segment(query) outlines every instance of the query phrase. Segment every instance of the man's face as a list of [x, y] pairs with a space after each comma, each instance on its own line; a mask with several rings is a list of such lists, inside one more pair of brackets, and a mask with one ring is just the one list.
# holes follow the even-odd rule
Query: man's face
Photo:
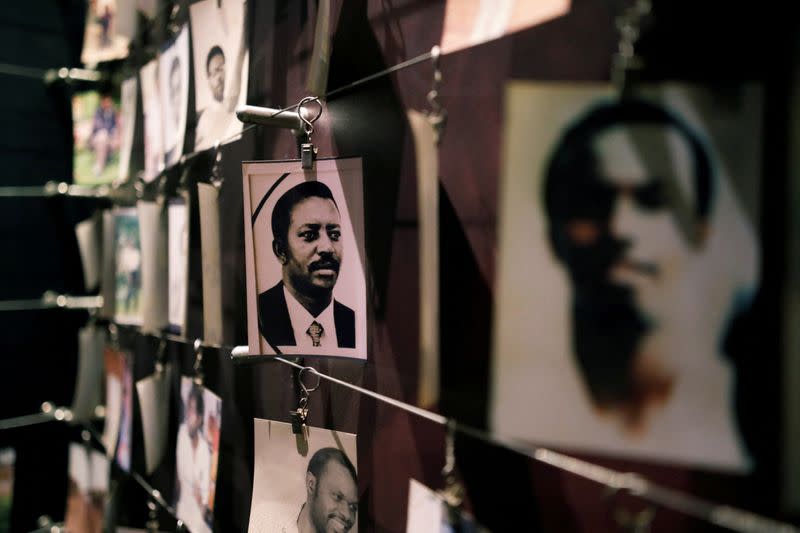
[[210, 60], [208, 64], [207, 76], [210, 90], [214, 99], [219, 102], [222, 102], [224, 94], [225, 78], [225, 61], [224, 56], [220, 54], [215, 54]]
[[187, 408], [186, 423], [189, 434], [193, 437], [197, 434], [201, 424], [201, 419], [198, 413], [196, 400], [193, 396], [189, 396], [187, 403]]
[[357, 486], [349, 472], [344, 466], [335, 461], [329, 461], [316, 481], [313, 492], [309, 499], [311, 521], [315, 528], [317, 533], [346, 533], [351, 529], [357, 519], [358, 502]]
[[309, 197], [296, 204], [291, 211], [289, 227], [286, 240], [286, 252], [282, 260], [283, 267], [293, 288], [301, 294], [312, 295], [330, 292], [336, 283], [342, 258], [342, 251], [340, 217], [337, 207], [332, 200], [318, 197]]
[[113, 104], [112, 100], [110, 96], [103, 96], [101, 103], [102, 108], [107, 111], [111, 109]]
[[171, 70], [170, 77], [170, 101], [172, 109], [172, 116], [176, 129], [180, 122], [181, 110], [180, 112], [181, 92], [181, 81], [180, 68], [175, 68]]

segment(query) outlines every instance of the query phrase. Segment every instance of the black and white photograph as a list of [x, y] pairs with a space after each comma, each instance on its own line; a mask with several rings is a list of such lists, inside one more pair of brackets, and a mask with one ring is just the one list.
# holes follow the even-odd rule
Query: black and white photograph
[[409, 479], [408, 507], [407, 512], [406, 533], [489, 533], [489, 531], [477, 524], [473, 516], [460, 508], [454, 508], [447, 504], [442, 495], [415, 479]]
[[121, 82], [120, 126], [119, 173], [116, 182], [121, 183], [127, 181], [130, 175], [131, 155], [133, 145], [136, 122], [138, 88], [137, 77], [133, 76]]
[[180, 389], [181, 393], [181, 420], [178, 432], [176, 448], [176, 482], [173, 503], [177, 516], [187, 525], [189, 530], [195, 533], [211, 533], [213, 522], [221, 424], [221, 399], [210, 390], [198, 384], [190, 377], [182, 376]]
[[356, 435], [319, 428], [305, 426], [302, 435], [294, 435], [291, 424], [254, 418], [254, 446], [255, 454], [253, 492], [248, 533], [327, 532], [345, 533], [358, 531], [359, 492], [358, 488]]
[[318, 160], [313, 171], [303, 171], [297, 161], [244, 163], [244, 202], [247, 285], [248, 336], [250, 352], [254, 354], [301, 354], [366, 359], [367, 324], [363, 212], [363, 185], [360, 158]]
[[184, 141], [187, 119], [189, 88], [189, 30], [186, 24], [161, 53], [158, 60], [158, 79], [163, 121], [162, 125], [164, 164], [168, 167], [178, 162], [183, 153]]
[[736, 388], [735, 345], [725, 341], [738, 334], [760, 284], [760, 254], [755, 223], [759, 220], [762, 90], [755, 84], [738, 86], [728, 99], [719, 99], [707, 88], [677, 84], [644, 86], [636, 98], [618, 99], [606, 84], [549, 84], [519, 81], [507, 85], [501, 203], [498, 296], [494, 327], [492, 428], [501, 434], [537, 444], [742, 473], [753, 467], [734, 400]]
[[246, 103], [248, 76], [248, 52], [245, 36], [246, 2], [242, 0], [204, 0], [190, 5], [193, 47], [195, 99], [197, 122], [195, 134], [195, 150], [203, 150], [211, 147], [217, 142], [233, 140], [243, 127], [235, 115], [235, 108]]
[[158, 466], [163, 458], [168, 436], [168, 423], [170, 416], [170, 389], [172, 370], [172, 364], [157, 365], [154, 373], [136, 382], [136, 389], [141, 419], [145, 457], [145, 468], [147, 474], [151, 474]]
[[167, 209], [168, 229], [168, 321], [170, 330], [177, 334], [182, 334], [185, 327], [186, 318], [188, 269], [189, 225], [187, 202], [182, 198], [170, 200]]
[[164, 168], [164, 149], [162, 109], [159, 80], [158, 59], [153, 59], [141, 68], [139, 78], [141, 86], [144, 127], [144, 170], [143, 177], [145, 181], [149, 182], [156, 178]]

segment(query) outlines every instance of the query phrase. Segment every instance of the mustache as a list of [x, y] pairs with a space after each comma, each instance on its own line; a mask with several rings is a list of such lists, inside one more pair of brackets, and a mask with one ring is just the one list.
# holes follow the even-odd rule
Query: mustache
[[309, 264], [309, 271], [314, 272], [314, 271], [324, 269], [329, 270], [333, 270], [338, 273], [340, 267], [340, 263], [337, 259], [331, 258], [325, 258], [313, 262]]
[[328, 515], [329, 520], [332, 519], [336, 519], [344, 523], [347, 530], [351, 529], [353, 525], [353, 521], [347, 517], [343, 516], [339, 513], [334, 512]]

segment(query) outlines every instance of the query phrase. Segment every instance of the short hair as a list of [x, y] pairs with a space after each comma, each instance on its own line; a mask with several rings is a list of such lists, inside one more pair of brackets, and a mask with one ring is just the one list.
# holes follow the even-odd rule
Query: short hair
[[219, 45], [214, 45], [208, 53], [206, 61], [206, 71], [207, 73], [210, 63], [211, 59], [215, 56], [219, 55], [225, 58], [225, 55], [222, 49]]
[[356, 470], [353, 464], [344, 452], [337, 448], [331, 447], [325, 447], [314, 453], [308, 464], [307, 471], [319, 479], [326, 465], [331, 461], [335, 461], [346, 469], [356, 484], [358, 483]]
[[571, 125], [561, 138], [553, 152], [545, 174], [544, 193], [545, 210], [550, 220], [565, 218], [564, 208], [576, 201], [568, 183], [583, 179], [589, 179], [596, 176], [596, 156], [592, 149], [592, 141], [601, 133], [618, 125], [661, 125], [675, 128], [688, 143], [693, 160], [695, 199], [695, 211], [698, 219], [707, 219], [711, 209], [712, 189], [712, 165], [700, 136], [682, 120], [662, 107], [647, 101], [632, 98], [597, 105]]
[[[187, 398], [186, 405], [186, 409], [188, 410], [189, 403], [193, 398], [195, 401], [195, 408], [196, 412], [200, 418], [202, 426], [202, 423], [204, 415], [204, 405], [203, 390], [197, 385], [193, 383], [189, 391]], [[185, 420], [185, 413], [184, 418]]]
[[326, 184], [319, 181], [304, 181], [285, 192], [278, 200], [273, 209], [271, 222], [273, 239], [285, 243], [290, 223], [290, 218], [291, 212], [295, 205], [304, 200], [311, 197], [317, 197], [331, 200], [338, 209], [338, 207], [331, 191]]

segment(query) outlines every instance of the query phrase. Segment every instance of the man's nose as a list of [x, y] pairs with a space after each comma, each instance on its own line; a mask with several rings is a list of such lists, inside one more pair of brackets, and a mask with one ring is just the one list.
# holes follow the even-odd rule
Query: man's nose
[[332, 253], [334, 250], [333, 243], [329, 236], [326, 232], [321, 232], [319, 238], [317, 242], [317, 253]]
[[643, 214], [640, 208], [636, 204], [630, 193], [623, 193], [618, 196], [611, 218], [610, 229], [612, 235], [618, 239], [630, 242], [637, 233], [643, 226]]

